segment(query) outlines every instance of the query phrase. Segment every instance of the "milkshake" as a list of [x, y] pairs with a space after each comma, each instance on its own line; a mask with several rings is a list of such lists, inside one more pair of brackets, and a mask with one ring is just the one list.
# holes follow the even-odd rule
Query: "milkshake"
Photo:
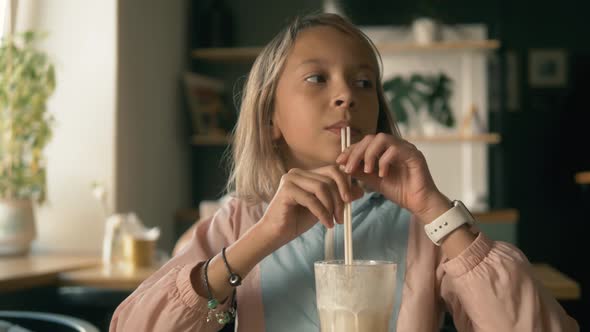
[[316, 296], [321, 328], [321, 332], [388, 332], [394, 302], [397, 265], [393, 262], [356, 260], [350, 265], [345, 265], [343, 261], [323, 261], [315, 263]]

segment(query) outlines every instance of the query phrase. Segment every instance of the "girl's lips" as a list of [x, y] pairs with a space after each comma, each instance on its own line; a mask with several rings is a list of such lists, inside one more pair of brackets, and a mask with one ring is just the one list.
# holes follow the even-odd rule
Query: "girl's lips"
[[[341, 129], [339, 128], [326, 128], [326, 130], [340, 137], [341, 133]], [[360, 136], [360, 132], [358, 130], [351, 128], [351, 136], [353, 137]]]

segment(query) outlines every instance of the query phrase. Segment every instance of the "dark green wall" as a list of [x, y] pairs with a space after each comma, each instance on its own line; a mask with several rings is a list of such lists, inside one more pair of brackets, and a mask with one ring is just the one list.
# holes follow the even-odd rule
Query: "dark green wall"
[[[556, 3], [547, 1], [504, 2], [501, 17], [501, 39], [505, 49], [516, 51], [520, 65], [521, 109], [516, 112], [503, 112], [499, 122], [505, 139], [500, 153], [504, 170], [504, 202], [521, 210], [521, 219], [519, 226], [519, 245], [531, 260], [548, 262], [582, 283], [582, 301], [567, 304], [567, 309], [588, 328], [589, 322], [583, 312], [587, 312], [590, 294], [587, 290], [590, 280], [588, 272], [580, 262], [580, 252], [583, 247], [585, 226], [590, 220], [589, 197], [582, 197], [582, 189], [573, 182], [574, 172], [590, 168], [590, 135], [588, 128], [590, 117], [585, 96], [590, 86], [590, 40], [585, 37], [590, 31], [589, 4], [568, 0]], [[567, 87], [562, 88], [531, 88], [528, 82], [528, 51], [535, 48], [562, 48], [567, 50], [569, 67]]]

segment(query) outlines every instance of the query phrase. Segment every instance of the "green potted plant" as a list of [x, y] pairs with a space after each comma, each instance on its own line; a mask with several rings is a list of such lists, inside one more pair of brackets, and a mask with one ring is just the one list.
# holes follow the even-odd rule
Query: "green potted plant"
[[21, 34], [10, 34], [3, 38], [0, 45], [0, 255], [11, 255], [26, 254], [29, 250], [31, 242], [35, 237], [35, 222], [32, 204], [44, 202], [46, 193], [46, 168], [43, 151], [51, 137], [53, 118], [47, 111], [46, 102], [55, 89], [55, 78], [54, 67], [47, 55], [34, 47], [34, 41], [38, 38], [36, 33], [29, 31]]
[[449, 104], [452, 93], [451, 85], [452, 81], [448, 76], [443, 73], [435, 75], [424, 75], [415, 73], [411, 75], [409, 79], [397, 76], [385, 81], [383, 87], [387, 101], [398, 123], [403, 124], [417, 130], [421, 133], [423, 124], [418, 123], [417, 119], [421, 112], [425, 111], [429, 118], [441, 125], [449, 128], [455, 126], [455, 120]]

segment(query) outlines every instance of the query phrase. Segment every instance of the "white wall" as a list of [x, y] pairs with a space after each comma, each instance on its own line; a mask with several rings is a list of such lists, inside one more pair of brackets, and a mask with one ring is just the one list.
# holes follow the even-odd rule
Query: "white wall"
[[169, 250], [173, 245], [172, 229], [174, 212], [180, 207], [190, 206], [189, 159], [188, 133], [182, 130], [181, 88], [179, 82], [187, 55], [185, 36], [186, 1], [160, 1], [106, 0], [98, 1], [54, 0], [50, 1], [20, 0], [21, 28], [30, 26], [49, 32], [48, 38], [39, 45], [52, 56], [56, 63], [57, 88], [48, 105], [57, 120], [54, 137], [46, 151], [48, 159], [48, 202], [37, 209], [38, 237], [34, 244], [34, 250], [53, 251], [100, 252], [102, 243], [105, 216], [91, 192], [91, 183], [96, 180], [103, 181], [108, 188], [110, 206], [119, 212], [135, 212], [148, 225], [161, 227], [163, 231], [159, 246]]
[[104, 181], [108, 188], [113, 188], [115, 179], [114, 168], [116, 93], [117, 45], [116, 41], [117, 9], [115, 0], [91, 1], [66, 0], [50, 1], [32, 1], [21, 1], [21, 8], [30, 8], [32, 26], [48, 33], [47, 37], [40, 45], [55, 60], [56, 68], [57, 87], [47, 106], [56, 119], [55, 134], [46, 151], [48, 163], [48, 202], [37, 209], [38, 238], [34, 244], [35, 249], [57, 251], [73, 249], [79, 251], [99, 251], [102, 239], [104, 218], [100, 207], [91, 194], [91, 182], [95, 180]]
[[173, 215], [178, 208], [195, 205], [190, 203], [189, 160], [189, 133], [183, 130], [182, 92], [181, 79], [188, 53], [185, 38], [185, 27], [187, 8], [187, 1], [127, 0], [119, 2], [119, 16], [118, 53], [119, 61], [118, 82], [116, 166], [116, 209], [121, 212], [134, 211], [149, 226], [160, 226], [163, 232], [160, 247], [171, 249], [173, 241]]

